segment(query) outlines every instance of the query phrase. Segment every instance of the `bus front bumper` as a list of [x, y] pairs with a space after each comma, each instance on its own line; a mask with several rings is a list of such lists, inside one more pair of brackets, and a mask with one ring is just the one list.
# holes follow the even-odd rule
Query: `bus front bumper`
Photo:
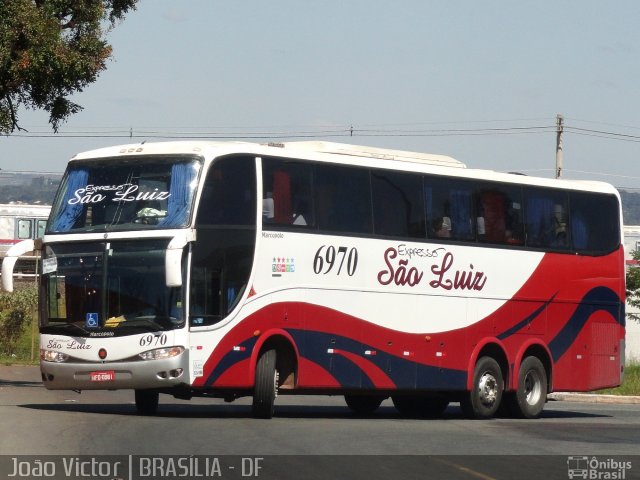
[[175, 357], [164, 359], [141, 361], [128, 361], [101, 363], [55, 362], [40, 361], [40, 366], [43, 383], [46, 388], [52, 390], [104, 390], [127, 389], [157, 389], [168, 388], [189, 383], [188, 360], [188, 351], [185, 351]]

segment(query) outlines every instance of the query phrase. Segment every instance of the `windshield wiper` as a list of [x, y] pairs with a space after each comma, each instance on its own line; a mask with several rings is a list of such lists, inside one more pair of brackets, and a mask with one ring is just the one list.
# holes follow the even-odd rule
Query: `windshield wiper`
[[79, 325], [74, 323], [63, 323], [61, 324], [50, 324], [46, 326], [46, 328], [59, 329], [57, 328], [66, 329], [70, 329], [80, 333], [84, 335], [90, 335], [91, 332], [87, 330]]
[[164, 331], [169, 329], [160, 323], [156, 322], [154, 319], [158, 317], [152, 316], [142, 316], [140, 317], [136, 317], [132, 319], [128, 319], [124, 322], [123, 322], [122, 326], [127, 327], [144, 327], [148, 328], [152, 331]]

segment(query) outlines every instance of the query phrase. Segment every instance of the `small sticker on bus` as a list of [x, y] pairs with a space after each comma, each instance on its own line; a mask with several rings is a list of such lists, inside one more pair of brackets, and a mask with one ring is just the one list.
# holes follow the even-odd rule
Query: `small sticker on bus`
[[42, 264], [42, 271], [43, 275], [55, 272], [57, 269], [57, 257], [53, 256], [55, 257], [50, 257], [43, 259]]
[[96, 312], [92, 312], [90, 313], [86, 313], [85, 322], [85, 327], [88, 328], [95, 328], [99, 326], [98, 313]]

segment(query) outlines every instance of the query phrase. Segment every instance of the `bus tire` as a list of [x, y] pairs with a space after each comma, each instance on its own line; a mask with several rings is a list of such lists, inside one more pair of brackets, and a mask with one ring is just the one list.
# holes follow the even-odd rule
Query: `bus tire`
[[272, 349], [262, 353], [256, 365], [255, 384], [253, 397], [252, 412], [255, 418], [271, 419], [274, 414], [274, 406], [277, 395], [278, 383], [278, 373], [276, 369], [276, 359], [277, 357], [276, 350]]
[[539, 417], [544, 407], [547, 397], [547, 375], [543, 364], [536, 356], [528, 356], [523, 361], [519, 370], [517, 391], [510, 395], [505, 399], [512, 415], [519, 418], [526, 418], [530, 419]]
[[385, 397], [374, 395], [350, 395], [348, 394], [344, 396], [347, 406], [355, 413], [361, 415], [369, 415], [373, 413], [378, 409]]
[[414, 418], [432, 418], [440, 416], [446, 409], [449, 403], [448, 399], [442, 396], [406, 395], [393, 395], [392, 399], [394, 406], [403, 417]]
[[141, 415], [152, 415], [156, 414], [158, 408], [159, 400], [159, 392], [154, 390], [136, 389], [135, 392], [135, 403], [137, 411]]
[[463, 413], [469, 418], [476, 419], [485, 419], [492, 418], [497, 411], [500, 405], [504, 388], [504, 383], [501, 369], [496, 360], [491, 357], [484, 356], [477, 361], [474, 371], [472, 390], [465, 395], [460, 402]]

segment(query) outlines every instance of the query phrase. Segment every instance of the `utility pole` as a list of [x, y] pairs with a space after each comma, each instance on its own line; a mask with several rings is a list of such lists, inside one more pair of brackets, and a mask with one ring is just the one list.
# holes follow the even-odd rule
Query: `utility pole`
[[563, 157], [562, 136], [564, 124], [564, 120], [562, 115], [558, 113], [557, 118], [557, 127], [556, 134], [557, 132], [556, 147], [556, 166], [555, 170], [556, 172], [555, 178], [560, 178], [562, 174], [563, 166]]

